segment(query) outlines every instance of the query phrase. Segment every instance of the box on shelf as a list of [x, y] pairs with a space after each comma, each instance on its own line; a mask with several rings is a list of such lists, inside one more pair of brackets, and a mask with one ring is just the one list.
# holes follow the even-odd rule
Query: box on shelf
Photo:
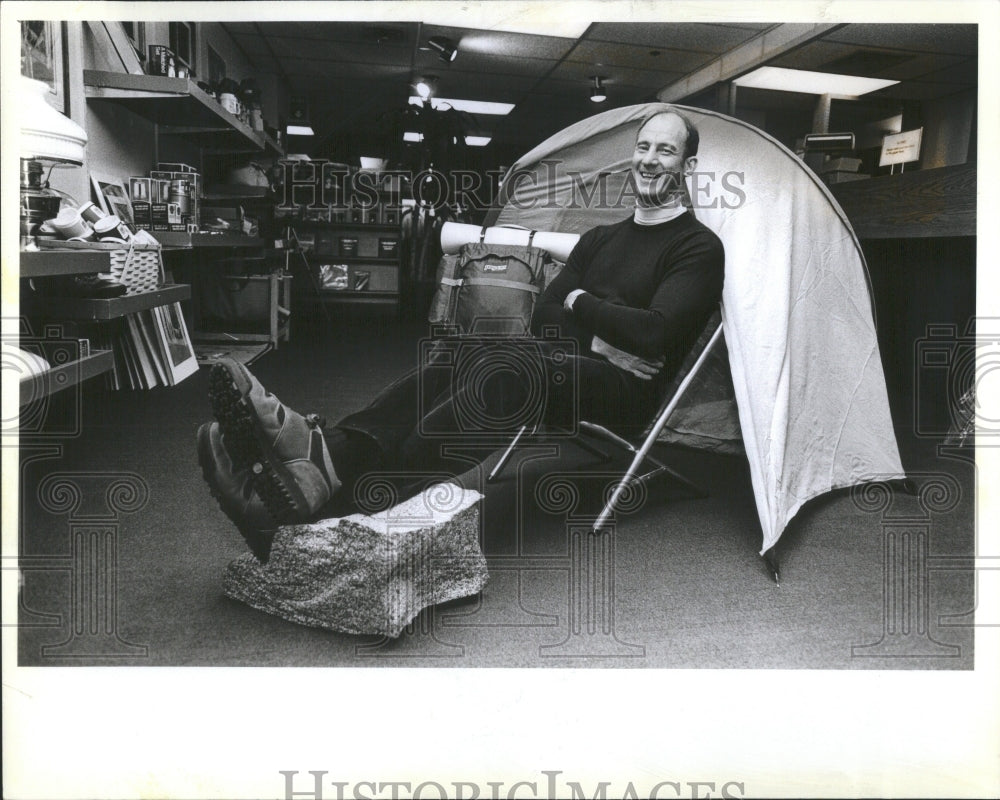
[[165, 76], [175, 77], [176, 73], [176, 56], [170, 48], [163, 45], [148, 45], [148, 58], [146, 64], [146, 73], [150, 75]]
[[836, 172], [856, 173], [862, 164], [862, 159], [849, 157], [832, 158], [824, 162], [821, 170], [823, 173]]
[[151, 179], [147, 177], [129, 177], [129, 193], [130, 199], [133, 205], [138, 201], [150, 201], [151, 195]]
[[378, 258], [393, 258], [397, 257], [399, 240], [395, 237], [380, 237], [378, 241]]
[[185, 173], [189, 174], [194, 173], [198, 173], [196, 169], [186, 164], [173, 162], [159, 162], [157, 166], [157, 170], [162, 172], [177, 173]]
[[152, 221], [151, 214], [151, 203], [147, 201], [133, 201], [133, 218], [135, 225], [141, 228], [148, 228]]
[[343, 257], [358, 257], [359, 238], [350, 236], [341, 236], [339, 240], [339, 254]]

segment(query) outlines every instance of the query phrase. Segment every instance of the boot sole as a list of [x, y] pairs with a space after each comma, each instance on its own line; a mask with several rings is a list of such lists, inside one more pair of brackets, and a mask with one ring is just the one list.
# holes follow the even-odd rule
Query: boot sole
[[221, 510], [235, 525], [251, 551], [262, 564], [267, 564], [275, 531], [260, 529], [246, 524], [236, 512], [227, 508], [223, 495], [216, 487], [214, 480], [215, 470], [215, 460], [211, 442], [210, 425], [204, 423], [199, 429], [197, 435], [197, 445], [198, 457], [204, 479], [210, 488], [210, 492]]
[[214, 414], [219, 422], [235, 470], [251, 469], [254, 488], [275, 522], [300, 521], [309, 515], [307, 501], [296, 480], [280, 460], [274, 457], [253, 404], [246, 397], [250, 390], [250, 382], [237, 367], [220, 363], [213, 366], [209, 375], [209, 396]]

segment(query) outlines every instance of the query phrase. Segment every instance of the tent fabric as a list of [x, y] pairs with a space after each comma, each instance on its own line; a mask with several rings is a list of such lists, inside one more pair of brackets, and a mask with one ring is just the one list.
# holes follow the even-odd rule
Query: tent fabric
[[[628, 217], [635, 205], [628, 172], [638, 125], [650, 112], [675, 108], [698, 126], [700, 137], [697, 171], [687, 182], [688, 199], [697, 218], [720, 236], [726, 251], [723, 324], [738, 425], [748, 460], [763, 536], [762, 553], [774, 545], [793, 516], [807, 501], [829, 491], [869, 481], [904, 477], [892, 423], [876, 334], [867, 270], [861, 249], [847, 219], [825, 186], [792, 152], [757, 128], [723, 115], [690, 107], [646, 104], [607, 111], [563, 129], [521, 158], [505, 177], [494, 223], [524, 226], [530, 229], [578, 233]], [[689, 394], [682, 424], [670, 423], [681, 440], [714, 445], [731, 439], [736, 429], [724, 374], [702, 380]]]

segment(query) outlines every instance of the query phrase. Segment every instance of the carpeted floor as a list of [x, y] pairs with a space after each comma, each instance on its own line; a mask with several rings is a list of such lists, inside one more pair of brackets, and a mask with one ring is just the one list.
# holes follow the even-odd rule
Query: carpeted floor
[[[670, 458], [709, 492], [697, 499], [664, 481], [654, 482], [636, 510], [618, 516], [612, 535], [597, 540], [581, 533], [611, 469], [567, 442], [526, 447], [485, 494], [483, 540], [491, 577], [483, 596], [426, 611], [398, 640], [351, 636], [302, 627], [256, 611], [223, 597], [220, 581], [227, 562], [245, 552], [241, 538], [213, 501], [199, 476], [194, 447], [197, 425], [210, 418], [206, 369], [173, 389], [112, 393], [91, 382], [83, 393], [55, 397], [46, 411], [49, 435], [25, 436], [21, 443], [21, 601], [18, 661], [23, 665], [169, 665], [413, 667], [598, 667], [877, 669], [971, 669], [973, 664], [974, 553], [974, 473], [968, 452], [937, 453], [935, 443], [898, 431], [906, 468], [923, 490], [912, 496], [837, 492], [808, 504], [778, 543], [783, 573], [778, 587], [759, 556], [760, 532], [744, 460], [676, 449]], [[416, 361], [421, 327], [386, 317], [375, 320], [340, 318], [326, 331], [315, 325], [297, 330], [290, 345], [263, 357], [253, 368], [264, 384], [294, 408], [336, 418], [363, 406], [373, 393]], [[581, 501], [572, 507], [543, 498], [562, 473], [573, 479]]]

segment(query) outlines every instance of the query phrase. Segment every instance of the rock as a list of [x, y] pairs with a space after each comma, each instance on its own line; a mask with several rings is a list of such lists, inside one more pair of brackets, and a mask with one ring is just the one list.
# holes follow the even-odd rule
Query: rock
[[302, 525], [281, 526], [276, 534], [268, 563], [261, 565], [250, 553], [228, 564], [222, 588], [229, 597], [293, 622], [355, 634], [379, 634], [396, 638], [424, 607], [475, 594], [485, 586], [489, 575], [479, 542], [479, 510], [482, 494], [449, 483], [437, 484], [390, 509], [370, 516], [359, 514]]

